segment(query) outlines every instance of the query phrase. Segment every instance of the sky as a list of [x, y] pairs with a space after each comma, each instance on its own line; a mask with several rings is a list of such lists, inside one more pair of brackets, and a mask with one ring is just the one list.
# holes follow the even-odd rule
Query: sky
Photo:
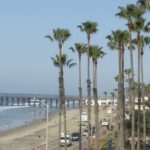
[[[74, 62], [78, 63], [78, 57], [76, 53], [72, 53], [68, 48], [72, 46], [77, 42], [82, 42], [86, 43], [86, 37], [85, 33], [81, 33], [77, 27], [77, 26], [86, 21], [94, 21], [98, 23], [98, 33], [92, 35], [91, 40], [91, 44], [96, 44], [103, 47], [103, 51], [108, 54], [104, 58], [98, 61], [98, 94], [102, 95], [104, 91], [111, 92], [118, 86], [114, 78], [118, 73], [118, 62], [117, 51], [111, 51], [107, 46], [107, 41], [105, 37], [110, 34], [112, 30], [121, 29], [127, 29], [126, 25], [126, 21], [115, 16], [118, 11], [118, 6], [125, 6], [130, 3], [135, 3], [137, 0], [62, 0], [19, 0], [0, 0], [0, 93], [21, 93], [44, 94], [58, 94], [58, 68], [54, 68], [51, 58], [55, 56], [58, 52], [58, 47], [56, 42], [51, 42], [47, 39], [43, 37], [48, 34], [52, 35], [52, 30], [58, 28], [67, 28], [71, 33], [71, 37], [65, 43], [63, 46], [63, 52], [67, 54], [69, 58], [73, 58]], [[73, 68], [64, 68], [65, 90], [66, 95], [78, 95], [78, 67], [76, 66]], [[148, 48], [146, 48], [144, 58], [144, 79], [146, 83], [150, 83], [150, 71], [149, 67], [150, 61], [150, 52]], [[82, 61], [82, 75], [83, 95], [86, 95], [87, 63], [87, 56], [84, 54]], [[126, 49], [125, 58], [125, 67], [129, 69], [129, 53]], [[137, 57], [135, 50], [134, 55], [134, 65], [136, 69]], [[146, 18], [150, 21], [149, 13], [145, 15]], [[91, 80], [92, 78], [92, 67], [91, 69]], [[135, 74], [137, 72], [135, 68]]]

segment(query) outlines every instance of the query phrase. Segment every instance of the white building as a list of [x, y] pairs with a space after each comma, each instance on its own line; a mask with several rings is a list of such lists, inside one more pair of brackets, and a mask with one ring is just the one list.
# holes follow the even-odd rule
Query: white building
[[[103, 105], [107, 106], [111, 104], [115, 104], [117, 101], [117, 99], [112, 100], [114, 99], [111, 99], [107, 98], [109, 99], [104, 99], [100, 98], [99, 100], [98, 98], [98, 102], [99, 106]], [[92, 99], [91, 101], [91, 105], [94, 106], [95, 104], [94, 100]], [[86, 98], [85, 102], [85, 105], [88, 105], [88, 100]]]

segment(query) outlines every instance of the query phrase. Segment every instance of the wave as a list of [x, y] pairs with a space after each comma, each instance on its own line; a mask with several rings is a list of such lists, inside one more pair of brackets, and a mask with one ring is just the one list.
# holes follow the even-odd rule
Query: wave
[[10, 109], [22, 108], [26, 108], [31, 106], [0, 106], [0, 111], [2, 111]]

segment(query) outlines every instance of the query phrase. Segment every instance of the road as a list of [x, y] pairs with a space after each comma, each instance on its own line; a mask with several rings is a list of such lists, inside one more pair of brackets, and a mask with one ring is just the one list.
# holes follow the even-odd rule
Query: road
[[[53, 138], [53, 140], [50, 140], [48, 144], [48, 146], [50, 150], [54, 150], [58, 149], [58, 139], [57, 138]], [[79, 141], [73, 141], [71, 146], [68, 146], [67, 149], [70, 150], [75, 150], [79, 149]], [[82, 149], [85, 150], [87, 149], [87, 137], [83, 136], [82, 137]], [[45, 146], [45, 142], [44, 144], [41, 145], [41, 144], [38, 146], [32, 149], [33, 150], [45, 150], [46, 144]], [[106, 131], [105, 133], [106, 129], [105, 127], [100, 128], [102, 129], [100, 135], [101, 135], [101, 139], [107, 132]], [[63, 150], [65, 150], [65, 148], [63, 147], [60, 148]], [[94, 144], [94, 139], [93, 141], [90, 142]]]
[[[50, 150], [54, 150], [58, 149], [58, 139], [56, 138], [52, 140], [48, 143], [48, 147]], [[68, 146], [67, 149], [70, 150], [76, 150], [80, 148], [78, 148], [79, 146], [79, 141], [73, 141], [71, 146]], [[38, 146], [32, 149], [33, 150], [45, 150], [46, 144], [45, 146], [45, 142], [44, 144], [41, 145], [41, 144]], [[87, 139], [86, 137], [82, 137], [82, 144], [84, 147], [82, 148], [86, 148], [86, 147], [87, 143], [86, 145]], [[60, 148], [63, 150], [66, 148], [62, 147]]]

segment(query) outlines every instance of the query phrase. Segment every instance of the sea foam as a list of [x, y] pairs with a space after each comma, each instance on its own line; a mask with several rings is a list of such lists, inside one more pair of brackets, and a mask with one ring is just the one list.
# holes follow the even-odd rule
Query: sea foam
[[23, 108], [30, 107], [28, 106], [0, 106], [0, 111], [4, 111], [5, 110], [10, 109]]

